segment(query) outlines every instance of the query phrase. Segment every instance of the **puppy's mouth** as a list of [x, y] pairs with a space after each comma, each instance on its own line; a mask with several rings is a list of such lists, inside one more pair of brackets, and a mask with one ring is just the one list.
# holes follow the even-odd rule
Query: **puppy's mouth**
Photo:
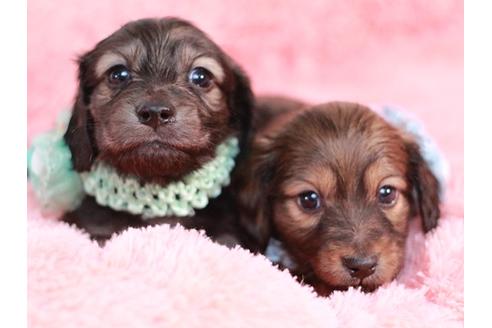
[[116, 149], [110, 152], [105, 152], [100, 154], [100, 159], [112, 166], [121, 174], [127, 174], [139, 177], [144, 182], [153, 182], [161, 184], [165, 184], [179, 179], [186, 174], [201, 167], [206, 162], [212, 159], [216, 149], [207, 149], [157, 140], [152, 141], [144, 142], [127, 147]]
[[175, 151], [183, 153], [188, 155], [192, 155], [197, 150], [192, 146], [182, 145], [173, 143], [165, 142], [158, 140], [153, 140], [155, 141], [145, 142], [138, 146], [139, 149], [143, 151], [167, 152], [171, 151]]
[[320, 283], [332, 291], [337, 290], [345, 291], [352, 287], [360, 290], [366, 293], [374, 292], [377, 289], [384, 284], [389, 282], [394, 279], [396, 275], [390, 279], [387, 279], [384, 272], [380, 272], [377, 270], [373, 274], [366, 277], [353, 277], [343, 269], [341, 271], [340, 268], [335, 266], [330, 269], [325, 268], [323, 272], [318, 272], [318, 278]]
[[162, 156], [165, 158], [173, 157], [174, 155], [185, 156], [193, 156], [191, 157], [201, 156], [214, 153], [215, 148], [211, 145], [201, 145], [183, 142], [179, 142], [170, 138], [164, 138], [157, 137], [153, 138], [148, 138], [147, 140], [135, 141], [134, 142], [122, 145], [118, 145], [118, 147], [107, 148], [105, 152], [119, 156], [128, 156], [137, 155], [145, 157], [151, 157], [157, 159]]

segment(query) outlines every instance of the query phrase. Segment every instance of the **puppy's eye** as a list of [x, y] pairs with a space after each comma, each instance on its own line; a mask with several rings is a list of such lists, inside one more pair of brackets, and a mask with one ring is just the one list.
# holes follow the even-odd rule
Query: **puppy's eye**
[[207, 88], [211, 85], [213, 77], [212, 73], [206, 69], [202, 67], [194, 67], [189, 74], [189, 82], [192, 84], [201, 88]]
[[398, 197], [398, 192], [395, 187], [387, 185], [381, 187], [380, 188], [377, 195], [379, 203], [384, 207], [389, 207], [393, 206], [396, 202]]
[[118, 85], [128, 81], [131, 80], [131, 75], [129, 70], [126, 66], [122, 65], [116, 65], [109, 69], [108, 74], [108, 80], [110, 84], [114, 85]]
[[298, 203], [301, 208], [309, 212], [309, 211], [313, 211], [319, 208], [321, 204], [320, 199], [320, 197], [316, 192], [312, 191], [307, 191], [298, 195]]

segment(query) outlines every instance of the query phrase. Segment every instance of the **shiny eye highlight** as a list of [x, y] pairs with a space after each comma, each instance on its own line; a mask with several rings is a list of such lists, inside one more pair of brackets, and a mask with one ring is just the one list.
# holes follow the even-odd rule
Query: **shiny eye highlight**
[[214, 77], [212, 73], [206, 69], [202, 67], [195, 67], [190, 71], [189, 76], [189, 82], [192, 84], [201, 88], [209, 88], [212, 83], [212, 81]]
[[320, 208], [321, 204], [320, 196], [315, 192], [313, 191], [305, 191], [307, 192], [303, 192], [297, 196], [298, 204], [302, 209], [308, 212], [311, 212], [316, 210]]
[[377, 194], [378, 201], [382, 207], [390, 207], [395, 205], [398, 197], [398, 192], [396, 188], [392, 186], [388, 185], [383, 185], [385, 186], [380, 187]]
[[114, 85], [118, 85], [122, 84], [131, 80], [131, 75], [129, 70], [126, 66], [122, 65], [118, 65], [111, 67], [108, 71], [108, 80], [110, 84]]

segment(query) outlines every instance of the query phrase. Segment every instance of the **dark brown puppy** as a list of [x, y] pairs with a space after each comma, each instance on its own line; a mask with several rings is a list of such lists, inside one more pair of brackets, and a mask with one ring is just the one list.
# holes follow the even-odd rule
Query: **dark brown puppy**
[[[94, 49], [79, 58], [79, 88], [65, 139], [73, 154], [73, 163], [76, 171], [88, 171], [96, 159], [103, 161], [115, 168], [119, 174], [139, 177], [142, 182], [151, 182], [163, 185], [177, 180], [206, 163], [214, 157], [217, 146], [229, 136], [238, 136], [241, 147], [246, 138], [250, 123], [250, 115], [253, 99], [248, 80], [239, 67], [212, 41], [201, 31], [188, 22], [174, 18], [146, 19], [128, 23], [110, 36], [97, 44]], [[80, 208], [65, 215], [64, 220], [73, 223], [89, 232], [93, 238], [103, 240], [129, 226], [142, 226], [148, 224], [137, 216], [100, 207], [91, 196], [86, 198]], [[152, 219], [150, 223], [181, 223], [186, 226], [206, 229], [211, 236], [218, 236], [227, 224], [222, 222], [224, 206], [229, 206], [227, 191], [222, 196], [215, 200], [193, 218], [172, 218]]]
[[259, 101], [255, 122], [255, 137], [248, 161], [243, 163], [241, 174], [236, 182], [241, 202], [241, 220], [256, 237], [264, 251], [270, 237], [278, 238], [297, 263], [294, 273], [306, 282], [313, 284], [319, 293], [327, 293], [334, 289], [344, 289], [350, 286], [361, 286], [363, 290], [370, 291], [395, 278], [403, 264], [409, 219], [416, 214], [420, 214], [424, 231], [428, 231], [436, 226], [439, 215], [439, 184], [420, 154], [419, 148], [412, 138], [389, 124], [371, 110], [355, 103], [334, 102], [312, 107], [285, 100], [268, 99]]

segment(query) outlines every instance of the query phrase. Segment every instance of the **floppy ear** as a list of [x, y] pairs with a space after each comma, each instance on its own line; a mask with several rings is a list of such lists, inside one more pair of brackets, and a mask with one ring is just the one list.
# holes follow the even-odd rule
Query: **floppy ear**
[[422, 226], [424, 231], [427, 232], [436, 227], [440, 216], [440, 210], [439, 208], [440, 198], [439, 194], [440, 190], [439, 182], [430, 169], [428, 165], [422, 156], [418, 145], [414, 142], [408, 142], [406, 146], [409, 157], [409, 178], [413, 188], [412, 192], [414, 204], [414, 212], [419, 213], [422, 220]]
[[78, 79], [79, 85], [78, 90], [72, 111], [72, 115], [66, 132], [64, 136], [65, 141], [70, 149], [72, 154], [72, 163], [76, 171], [88, 171], [92, 165], [96, 152], [95, 145], [93, 142], [93, 121], [88, 108], [90, 101], [90, 97], [92, 90], [88, 82], [87, 56], [83, 56], [79, 61], [79, 72]]
[[240, 144], [241, 148], [246, 145], [250, 129], [251, 123], [252, 109], [254, 105], [254, 97], [250, 85], [249, 79], [239, 66], [235, 64], [230, 60], [229, 61], [234, 80], [232, 89], [228, 100], [228, 104], [232, 114], [231, 117], [231, 125], [240, 131]]
[[238, 170], [237, 184], [235, 190], [237, 190], [238, 207], [240, 223], [256, 241], [259, 251], [265, 250], [271, 235], [272, 227], [271, 218], [270, 183], [273, 177], [277, 156], [270, 146], [271, 142], [265, 140], [248, 152], [247, 156], [247, 160], [243, 161]]

